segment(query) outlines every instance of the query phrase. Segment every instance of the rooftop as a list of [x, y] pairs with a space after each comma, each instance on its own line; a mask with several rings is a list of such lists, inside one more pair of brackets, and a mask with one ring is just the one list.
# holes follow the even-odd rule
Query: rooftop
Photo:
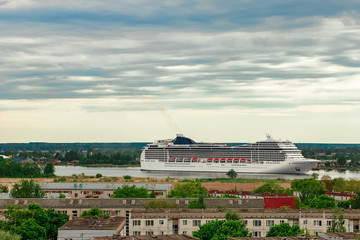
[[129, 240], [170, 240], [193, 240], [198, 239], [188, 235], [160, 235], [152, 236], [148, 235], [134, 236], [128, 236], [124, 237], [124, 236], [115, 235], [111, 237], [94, 237], [94, 240], [110, 240], [114, 239]]
[[112, 217], [108, 218], [75, 218], [63, 225], [59, 230], [114, 230], [118, 229], [119, 226], [125, 222], [125, 218], [123, 217]]
[[47, 190], [59, 189], [64, 190], [64, 189], [79, 190], [115, 190], [122, 187], [125, 185], [133, 186], [134, 185], [138, 188], [143, 187], [149, 190], [161, 191], [165, 191], [169, 190], [172, 185], [170, 184], [147, 184], [131, 183], [127, 184], [103, 183], [40, 183], [42, 189]]

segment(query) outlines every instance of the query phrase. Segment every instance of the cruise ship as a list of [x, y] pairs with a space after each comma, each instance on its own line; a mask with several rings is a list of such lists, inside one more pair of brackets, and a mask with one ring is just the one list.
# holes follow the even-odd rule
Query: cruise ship
[[256, 173], [299, 174], [305, 174], [320, 161], [316, 160], [305, 159], [298, 148], [292, 142], [277, 140], [268, 135], [266, 140], [252, 143], [235, 146], [229, 146], [225, 144], [196, 142], [191, 139], [178, 134], [175, 139], [159, 140], [149, 144], [143, 148], [140, 159], [141, 163], [141, 170], [156, 171], [178, 171], [201, 172], [227, 172], [232, 169], [239, 173]]

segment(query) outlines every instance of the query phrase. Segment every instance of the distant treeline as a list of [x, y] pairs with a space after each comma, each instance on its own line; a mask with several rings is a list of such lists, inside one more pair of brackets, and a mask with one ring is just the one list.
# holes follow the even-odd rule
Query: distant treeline
[[51, 150], [55, 151], [64, 150], [76, 150], [85, 151], [89, 149], [100, 149], [117, 150], [136, 149], [140, 149], [148, 143], [143, 142], [121, 143], [57, 143], [35, 142], [31, 142], [29, 143], [0, 143], [0, 151], [47, 151]]
[[[143, 142], [119, 143], [57, 143], [35, 142], [31, 142], [29, 143], [0, 143], [0, 151], [46, 151], [51, 150], [55, 151], [64, 150], [76, 150], [85, 151], [89, 149], [96, 149], [117, 150], [140, 149], [149, 143]], [[360, 148], [360, 144], [345, 144], [311, 143], [297, 143], [296, 146], [300, 149], [318, 149], [322, 151], [325, 149], [337, 149], [356, 148]], [[227, 145], [232, 146], [241, 145], [245, 143], [227, 143]]]

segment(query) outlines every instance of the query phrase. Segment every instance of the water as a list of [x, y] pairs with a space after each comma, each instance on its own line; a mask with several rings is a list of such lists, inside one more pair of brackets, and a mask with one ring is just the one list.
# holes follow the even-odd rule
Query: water
[[[59, 176], [70, 176], [74, 174], [78, 175], [83, 173], [88, 176], [95, 176], [98, 172], [104, 176], [113, 177], [121, 177], [127, 175], [134, 177], [153, 178], [164, 178], [168, 177], [173, 178], [227, 178], [226, 173], [190, 172], [179, 172], [171, 171], [167, 172], [157, 171], [141, 171], [139, 167], [93, 167], [71, 166], [55, 166], [55, 174]], [[325, 175], [329, 175], [332, 179], [340, 177], [347, 179], [353, 178], [360, 179], [360, 172], [356, 171], [330, 171], [319, 170], [315, 171], [309, 171], [309, 173], [305, 175], [281, 174], [262, 174], [242, 173], [237, 175], [237, 178], [262, 179], [274, 179], [281, 178], [289, 180], [296, 179], [302, 179], [312, 177], [312, 174], [315, 173], [319, 174], [319, 179]]]

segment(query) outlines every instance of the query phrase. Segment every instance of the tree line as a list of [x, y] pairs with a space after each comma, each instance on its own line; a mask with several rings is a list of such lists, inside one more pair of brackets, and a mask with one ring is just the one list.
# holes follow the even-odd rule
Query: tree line
[[20, 162], [16, 162], [9, 159], [4, 159], [0, 157], [0, 177], [25, 178], [23, 177], [30, 178], [51, 177], [55, 176], [54, 174], [55, 170], [54, 165], [51, 163], [47, 163], [46, 165], [40, 166], [34, 163], [27, 163], [21, 164]]

